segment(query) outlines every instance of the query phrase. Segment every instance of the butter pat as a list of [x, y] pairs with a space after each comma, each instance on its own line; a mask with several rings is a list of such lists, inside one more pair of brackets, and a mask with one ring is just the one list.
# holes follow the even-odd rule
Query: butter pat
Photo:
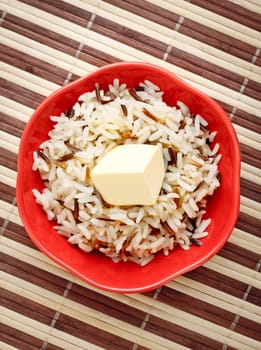
[[159, 146], [143, 144], [129, 144], [127, 145], [121, 145], [116, 147], [105, 155], [92, 170], [90, 175], [94, 185], [107, 203], [114, 205], [151, 205], [155, 203], [159, 194], [165, 173], [163, 157], [162, 152]]

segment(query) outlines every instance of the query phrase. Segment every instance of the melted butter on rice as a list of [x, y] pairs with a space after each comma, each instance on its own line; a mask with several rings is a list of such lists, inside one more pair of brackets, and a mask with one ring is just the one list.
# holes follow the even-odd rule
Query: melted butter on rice
[[[34, 154], [33, 170], [38, 171], [45, 184], [44, 191], [33, 190], [36, 200], [46, 212], [48, 219], [56, 221], [55, 229], [72, 243], [87, 252], [98, 250], [115, 261], [132, 261], [142, 265], [149, 263], [160, 250], [166, 255], [178, 246], [186, 250], [208, 234], [207, 228], [212, 220], [204, 218], [207, 197], [211, 195], [220, 184], [218, 166], [221, 156], [218, 152], [219, 145], [209, 146], [214, 140], [216, 132], [207, 130], [207, 122], [201, 115], [191, 116], [189, 108], [179, 101], [176, 107], [169, 107], [162, 99], [163, 94], [158, 87], [148, 81], [140, 83], [138, 88], [131, 91], [116, 79], [108, 88], [108, 92], [100, 91], [97, 85], [94, 91], [88, 92], [79, 97], [72, 110], [50, 118], [56, 123], [49, 133], [49, 137]], [[108, 205], [93, 185], [90, 173], [104, 156], [118, 145], [145, 144], [158, 146], [162, 151], [165, 173], [160, 191], [155, 202], [150, 205]]]

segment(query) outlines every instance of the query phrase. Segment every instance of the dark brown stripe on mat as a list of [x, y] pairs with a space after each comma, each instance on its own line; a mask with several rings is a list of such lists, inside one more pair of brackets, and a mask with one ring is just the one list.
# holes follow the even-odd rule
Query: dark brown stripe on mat
[[18, 349], [25, 350], [32, 350], [41, 349], [42, 341], [41, 339], [36, 338], [33, 336], [20, 331], [16, 329], [3, 324], [0, 325], [1, 335], [1, 340], [5, 343]]
[[1, 258], [2, 262], [2, 269], [6, 272], [21, 279], [25, 280], [36, 285], [60, 295], [63, 295], [65, 289], [67, 285], [68, 281], [56, 275], [54, 275], [44, 270], [38, 268], [34, 266], [23, 261], [17, 259], [9, 255], [2, 254]]
[[194, 280], [202, 283], [212, 287], [239, 298], [243, 297], [248, 286], [244, 283], [224, 275], [220, 273], [207, 268], [203, 266], [198, 268], [185, 274], [185, 276]]
[[256, 265], [258, 262], [260, 258], [259, 254], [253, 252], [229, 242], [227, 242], [223, 248], [219, 251], [218, 255], [229, 260], [237, 263], [246, 267], [253, 269], [255, 269]]
[[173, 47], [167, 58], [167, 61], [172, 64], [181, 67], [198, 75], [227, 87], [238, 92], [243, 82], [243, 77], [242, 77], [223, 68], [215, 65], [188, 53]]
[[235, 56], [242, 59], [251, 62], [252, 58], [256, 51], [255, 47], [249, 44], [229, 36], [216, 30], [187, 18], [186, 17], [179, 30], [179, 32], [222, 51]]
[[63, 85], [68, 73], [67, 71], [56, 66], [50, 64], [41, 60], [4, 45], [2, 45], [2, 49], [0, 52], [0, 59], [4, 62], [10, 65], [23, 70], [27, 72], [59, 85]]
[[30, 238], [27, 233], [24, 227], [12, 222], [9, 222], [7, 226], [4, 230], [3, 235], [4, 236], [14, 241], [22, 244], [36, 250], [37, 249], [35, 245]]
[[[148, 323], [146, 325], [145, 330], [153, 333], [165, 338], [194, 350], [213, 350], [211, 349], [219, 350], [223, 347], [221, 343], [193, 331], [193, 329], [189, 330], [179, 326], [167, 321], [154, 316], [151, 316]], [[175, 347], [172, 348], [175, 349]]]
[[230, 19], [236, 22], [259, 31], [261, 30], [261, 26], [260, 17], [258, 14], [238, 5], [226, 0], [223, 0], [218, 2], [215, 0], [207, 0], [209, 1], [201, 0], [191, 0], [191, 3], [206, 9], [210, 11], [218, 14], [222, 16]]
[[178, 291], [169, 288], [164, 286], [158, 296], [157, 300], [163, 302], [163, 303], [179, 309], [209, 321], [227, 328], [229, 327], [234, 318], [234, 314], [228, 311], [221, 309], [217, 306], [212, 305], [206, 302], [192, 297], [192, 296], [184, 294]]
[[147, 36], [139, 32], [123, 26], [119, 24], [99, 16], [96, 16], [95, 20], [91, 28], [91, 30], [111, 38], [129, 46], [159, 58], [163, 58], [164, 54], [167, 50], [167, 46], [166, 44]]
[[261, 237], [261, 231], [257, 229], [261, 227], [261, 221], [249, 215], [242, 212], [240, 212], [239, 215], [236, 225], [236, 227], [242, 230], [252, 234], [256, 236]]
[[251, 320], [247, 319], [243, 317], [240, 317], [236, 325], [235, 330], [237, 332], [245, 335], [256, 340], [261, 342], [261, 325]]
[[14, 153], [0, 147], [0, 164], [3, 166], [16, 171], [17, 169], [17, 154]]
[[59, 347], [52, 344], [48, 343], [46, 347], [44, 347], [44, 350], [64, 350], [64, 348]]
[[146, 313], [142, 311], [124, 304], [118, 301], [112, 299], [106, 296], [98, 294], [95, 292], [84, 287], [74, 284], [68, 293], [67, 298], [73, 300], [86, 306], [92, 308], [105, 314], [127, 322], [138, 327], [140, 327], [146, 315]]
[[56, 16], [61, 17], [64, 19], [81, 26], [86, 27], [91, 17], [91, 13], [90, 12], [77, 7], [71, 4], [62, 1], [50, 0], [41, 1], [35, 0], [22, 0], [22, 2], [26, 3], [39, 9], [47, 12]]
[[12, 187], [0, 182], [0, 188], [1, 200], [6, 201], [4, 202], [12, 203], [14, 199], [15, 195], [15, 188]]
[[247, 84], [243, 92], [243, 94], [251, 97], [254, 98], [259, 101], [260, 99], [261, 101], [261, 84], [257, 82], [250, 80], [248, 80]]
[[98, 67], [100, 67], [106, 64], [115, 63], [121, 61], [120, 58], [117, 58], [113, 56], [89, 46], [85, 45], [84, 45], [79, 55], [79, 59], [94, 65]]
[[72, 56], [75, 56], [77, 50], [80, 44], [76, 41], [49, 30], [48, 28], [39, 26], [35, 24], [18, 17], [14, 16], [10, 14], [7, 14], [3, 22], [2, 26], [5, 28], [36, 41], [37, 42], [53, 48], [63, 52]]
[[0, 112], [0, 129], [3, 131], [12, 135], [20, 138], [21, 137], [26, 124], [26, 123], [15, 118], [11, 116]]
[[251, 199], [257, 202], [261, 202], [261, 189], [259, 185], [243, 178], [240, 179], [240, 183], [241, 195], [242, 195]]
[[[85, 322], [75, 319], [61, 313], [54, 327], [62, 331], [78, 338], [82, 339], [91, 343], [106, 348], [104, 349], [123, 350], [121, 349], [127, 350], [131, 350], [133, 347], [133, 343], [129, 341], [119, 337], [115, 333], [115, 335], [97, 328], [87, 323], [88, 321]], [[106, 322], [106, 315], [104, 315], [104, 319]]]
[[23, 297], [8, 290], [2, 289], [0, 287], [0, 294], [1, 302], [2, 306], [12, 310], [29, 318], [40, 322], [44, 324], [50, 324], [55, 314], [55, 310], [49, 308], [38, 303], [34, 302], [29, 299]]
[[140, 0], [135, 2], [128, 0], [123, 1], [121, 0], [103, 0], [106, 2], [130, 12], [140, 16], [143, 18], [172, 29], [174, 29], [176, 24], [178, 21], [180, 16], [159, 6], [154, 5], [147, 2], [143, 0]]
[[258, 118], [258, 117], [248, 113], [239, 109], [238, 108], [234, 116], [233, 117], [233, 123], [235, 123], [241, 126], [256, 132], [261, 133], [261, 118]]
[[0, 78], [0, 94], [3, 96], [20, 103], [34, 109], [42, 102], [45, 97], [42, 95], [38, 93], [23, 87], [7, 80], [3, 79]]
[[255, 65], [257, 65], [257, 66], [261, 67], [261, 57], [257, 57], [256, 62], [255, 60]]
[[256, 149], [253, 148], [244, 144], [240, 144], [241, 155], [242, 161], [247, 163], [258, 168], [261, 168], [261, 152]]
[[247, 301], [256, 305], [260, 307], [261, 307], [261, 290], [254, 287], [253, 286], [250, 290], [250, 291], [247, 297]]

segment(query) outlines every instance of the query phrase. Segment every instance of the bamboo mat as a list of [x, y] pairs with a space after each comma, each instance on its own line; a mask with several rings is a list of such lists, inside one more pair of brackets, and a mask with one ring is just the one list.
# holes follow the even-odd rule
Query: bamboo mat
[[[248, 350], [261, 348], [260, 261], [261, 239], [260, 212], [260, 188], [261, 74], [260, 44], [261, 40], [261, 0], [146, 0], [66, 0], [23, 0], [0, 0], [1, 62], [0, 95], [1, 121], [1, 206], [1, 313], [0, 349], [80, 350], [109, 349], [113, 350], [190, 349]], [[203, 266], [178, 278], [157, 290], [142, 294], [122, 295], [101, 291], [85, 284], [55, 264], [35, 248], [24, 229], [17, 211], [15, 193], [18, 146], [23, 130], [33, 111], [44, 98], [61, 86], [105, 64], [122, 60], [147, 61], [166, 68], [219, 102], [232, 120], [240, 141], [242, 162], [240, 215], [233, 233], [221, 251]]]

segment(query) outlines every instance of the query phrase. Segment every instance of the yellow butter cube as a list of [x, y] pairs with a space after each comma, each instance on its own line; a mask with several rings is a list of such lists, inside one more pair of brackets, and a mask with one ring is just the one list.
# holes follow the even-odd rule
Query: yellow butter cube
[[151, 205], [155, 203], [159, 194], [165, 173], [163, 155], [160, 147], [146, 144], [129, 144], [116, 147], [105, 155], [92, 170], [90, 175], [94, 185], [107, 203], [114, 205]]

